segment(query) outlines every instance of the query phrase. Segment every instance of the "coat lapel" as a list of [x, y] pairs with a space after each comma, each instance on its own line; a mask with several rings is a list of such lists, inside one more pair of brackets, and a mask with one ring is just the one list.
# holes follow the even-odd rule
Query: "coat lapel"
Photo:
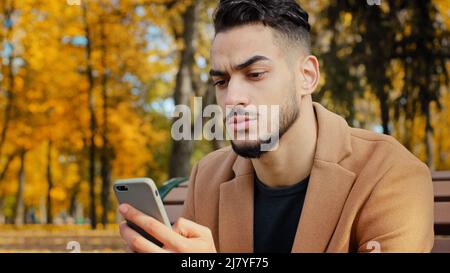
[[293, 245], [292, 252], [325, 252], [329, 241], [332, 236], [341, 213], [344, 203], [353, 183], [355, 177], [354, 174], [344, 169], [337, 164], [316, 160], [312, 170], [305, 200]]
[[253, 252], [253, 215], [254, 199], [253, 178], [254, 176], [251, 161], [238, 156], [234, 165], [233, 169], [236, 175], [233, 179], [220, 185], [219, 216], [219, 246], [220, 252]]
[[311, 173], [306, 196], [293, 245], [292, 252], [325, 252], [340, 217], [344, 204], [354, 182], [356, 175], [338, 164], [343, 159], [351, 154], [351, 141], [348, 126], [344, 119], [337, 115], [328, 111], [319, 104], [314, 103], [318, 127], [318, 135], [316, 151], [313, 167]]

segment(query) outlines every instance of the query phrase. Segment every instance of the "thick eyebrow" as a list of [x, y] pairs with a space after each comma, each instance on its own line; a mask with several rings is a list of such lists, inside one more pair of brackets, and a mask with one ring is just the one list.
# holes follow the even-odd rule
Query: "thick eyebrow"
[[[257, 62], [266, 60], [270, 61], [270, 59], [264, 56], [259, 55], [255, 55], [250, 58], [242, 63], [235, 66], [234, 69], [237, 70], [241, 70]], [[211, 69], [209, 72], [210, 76], [225, 76], [228, 74], [224, 71], [223, 71]]]
[[211, 69], [209, 72], [209, 74], [211, 77], [214, 76], [226, 76], [227, 74], [226, 72], [218, 70]]
[[257, 62], [265, 60], [269, 60], [270, 62], [270, 59], [264, 56], [259, 55], [255, 55], [244, 62], [240, 64], [235, 66], [234, 69], [237, 70], [241, 70]]

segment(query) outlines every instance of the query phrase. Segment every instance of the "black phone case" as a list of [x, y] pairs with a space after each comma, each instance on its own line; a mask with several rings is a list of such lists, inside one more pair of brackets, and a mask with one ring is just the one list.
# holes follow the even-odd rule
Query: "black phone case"
[[163, 244], [151, 235], [141, 228], [133, 223], [133, 222], [127, 220], [127, 225], [131, 228], [137, 232], [142, 236], [153, 243], [162, 248]]

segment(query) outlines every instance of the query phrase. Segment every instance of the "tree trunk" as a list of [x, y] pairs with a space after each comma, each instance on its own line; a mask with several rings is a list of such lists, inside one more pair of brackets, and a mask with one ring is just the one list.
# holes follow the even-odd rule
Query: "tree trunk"
[[108, 137], [108, 71], [106, 58], [107, 54], [105, 26], [103, 20], [100, 21], [101, 41], [101, 48], [102, 54], [101, 61], [103, 69], [102, 83], [103, 115], [103, 121], [102, 136], [103, 144], [101, 152], [101, 168], [102, 184], [101, 201], [103, 210], [102, 213], [102, 224], [105, 226], [108, 222], [109, 201], [110, 197], [111, 173], [110, 158], [112, 155]]
[[3, 198], [0, 194], [0, 224], [5, 224], [5, 217], [3, 213], [5, 203]]
[[5, 78], [7, 77], [8, 81], [8, 85], [6, 89], [6, 106], [5, 108], [3, 126], [0, 135], [0, 156], [2, 155], [3, 147], [6, 140], [12, 113], [15, 84], [14, 72], [13, 71], [14, 52], [14, 48], [12, 43], [12, 39], [13, 25], [11, 22], [12, 18], [12, 14], [14, 11], [14, 2], [12, 2], [9, 8], [6, 7], [4, 1], [3, 5], [3, 9], [5, 21], [9, 22], [9, 24], [4, 24], [6, 27], [6, 34], [5, 41], [9, 42], [11, 50], [8, 57], [8, 69], [3, 69], [2, 74]]
[[364, 39], [366, 50], [365, 63], [368, 82], [373, 87], [380, 104], [380, 109], [382, 125], [384, 134], [390, 134], [389, 125], [389, 95], [386, 89], [387, 81], [385, 72], [389, 64], [389, 61], [386, 55], [386, 51], [390, 49], [392, 35], [383, 36], [383, 31], [387, 31], [384, 25], [377, 25], [372, 22], [384, 22], [385, 18], [383, 18], [382, 12], [380, 6], [374, 6], [366, 10], [366, 15], [365, 17], [367, 29], [362, 38]]
[[51, 195], [51, 191], [53, 188], [53, 181], [51, 164], [52, 160], [52, 155], [51, 151], [52, 147], [52, 141], [50, 140], [48, 141], [47, 160], [47, 180], [48, 186], [46, 204], [46, 208], [47, 224], [51, 224], [53, 223], [52, 204]]
[[71, 192], [69, 200], [69, 214], [70, 216], [75, 218], [76, 214], [76, 206], [77, 196], [79, 192], [81, 184], [81, 178], [73, 187], [71, 190]]
[[[16, 155], [16, 153], [12, 153], [12, 154], [8, 156], [7, 160], [0, 174], [0, 185], [4, 179], [9, 168], [11, 162], [12, 162]], [[4, 196], [2, 192], [0, 190], [0, 223], [2, 222], [1, 219], [4, 219], [3, 209], [4, 207]]]
[[425, 135], [425, 142], [427, 159], [427, 164], [430, 169], [430, 170], [435, 171], [436, 167], [434, 163], [434, 146], [433, 135], [434, 131], [431, 123], [431, 119], [429, 105], [425, 107], [425, 117], [426, 121], [425, 130], [426, 130]]
[[20, 167], [18, 175], [18, 187], [16, 195], [14, 213], [14, 224], [17, 225], [22, 225], [24, 221], [24, 201], [23, 197], [25, 182], [25, 156], [26, 152], [27, 151], [23, 150], [20, 153]]
[[89, 159], [89, 180], [90, 212], [91, 228], [95, 229], [97, 225], [96, 206], [95, 183], [95, 169], [96, 149], [95, 138], [97, 126], [96, 118], [95, 113], [94, 86], [94, 79], [92, 65], [92, 50], [90, 30], [88, 19], [86, 2], [83, 2], [81, 6], [82, 6], [83, 17], [84, 23], [84, 28], [86, 40], [86, 45], [85, 49], [86, 59], [87, 64], [86, 67], [86, 72], [88, 83], [88, 109], [90, 118]]
[[381, 114], [382, 125], [383, 129], [383, 133], [388, 135], [390, 134], [389, 125], [389, 121], [390, 119], [389, 114], [388, 97], [384, 89], [384, 88], [383, 84], [380, 88], [378, 97], [379, 99]]
[[102, 163], [101, 167], [102, 183], [102, 194], [101, 198], [103, 211], [102, 212], [102, 224], [104, 225], [108, 224], [108, 216], [110, 197], [111, 174], [110, 165], [107, 153], [108, 152], [102, 151]]
[[39, 222], [42, 223], [47, 223], [47, 215], [46, 202], [46, 198], [43, 196], [42, 195], [39, 201], [39, 206], [40, 218]]
[[[194, 45], [193, 45], [195, 34], [195, 22], [198, 4], [198, 1], [194, 1], [186, 10], [183, 15], [183, 21], [184, 31], [182, 37], [184, 47], [181, 53], [181, 57], [178, 72], [176, 76], [176, 84], [174, 94], [174, 101], [175, 105], [189, 105], [189, 98], [193, 92], [192, 88], [193, 76], [190, 69], [194, 62]], [[177, 141], [173, 140], [171, 155], [169, 166], [169, 176], [172, 177], [188, 176], [190, 172], [190, 160], [193, 148], [192, 140], [183, 140]]]

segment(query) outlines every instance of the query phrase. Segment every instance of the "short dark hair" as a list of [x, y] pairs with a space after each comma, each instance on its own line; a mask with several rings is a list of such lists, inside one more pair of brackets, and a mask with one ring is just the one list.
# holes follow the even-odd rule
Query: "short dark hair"
[[310, 48], [310, 26], [308, 22], [308, 13], [302, 9], [300, 5], [294, 0], [221, 0], [214, 14], [214, 26], [216, 35], [220, 33], [235, 27], [249, 24], [262, 23], [266, 26], [269, 26], [278, 31], [278, 33], [292, 41], [297, 43], [301, 43], [309, 52]]

